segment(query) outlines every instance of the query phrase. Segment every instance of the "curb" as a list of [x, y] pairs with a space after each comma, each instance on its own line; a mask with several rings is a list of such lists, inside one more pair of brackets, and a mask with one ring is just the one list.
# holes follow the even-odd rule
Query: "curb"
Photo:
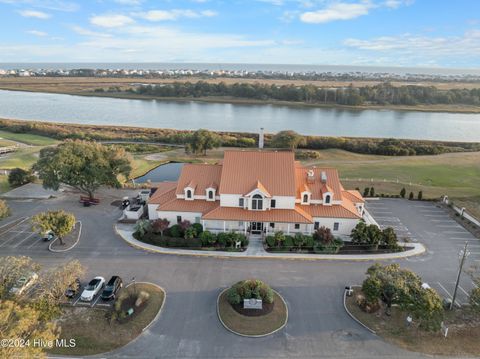
[[51, 242], [48, 247], [49, 251], [56, 253], [59, 253], [66, 252], [74, 248], [78, 243], [80, 239], [82, 231], [82, 222], [80, 221], [78, 221], [75, 223], [80, 225], [80, 227], [79, 232], [77, 238], [77, 239], [73, 245], [69, 248], [68, 249], [56, 250], [52, 249], [52, 245], [58, 240], [58, 238]]
[[170, 255], [197, 257], [208, 257], [222, 259], [253, 259], [266, 260], [264, 259], [273, 260], [292, 260], [315, 261], [323, 260], [340, 261], [377, 261], [381, 260], [404, 259], [424, 254], [426, 252], [426, 248], [422, 243], [415, 243], [421, 246], [418, 253], [404, 255], [400, 254], [407, 252], [388, 253], [392, 255], [386, 257], [379, 253], [378, 257], [360, 258], [345, 258], [346, 255], [319, 255], [316, 257], [278, 256], [262, 256], [240, 255], [229, 255], [214, 253], [207, 253], [200, 251], [197, 253], [183, 253], [178, 250], [174, 251], [169, 251], [165, 250], [160, 247], [152, 248], [154, 246], [149, 244], [149, 247], [142, 245], [140, 241], [136, 240], [134, 242], [124, 237], [119, 231], [115, 223], [113, 226], [114, 232], [132, 248], [139, 249], [152, 253], [156, 253]]
[[[370, 332], [375, 335], [377, 335], [375, 331], [371, 329], [355, 317], [348, 309], [346, 303], [346, 291], [345, 289], [343, 296], [343, 302], [344, 308], [347, 313], [353, 320], [359, 324], [364, 328]], [[355, 287], [361, 287], [359, 286], [352, 286], [352, 288]]]
[[220, 298], [224, 292], [225, 292], [230, 288], [225, 288], [225, 289], [221, 291], [217, 298], [217, 316], [223, 327], [232, 333], [242, 337], [253, 338], [261, 338], [272, 335], [273, 334], [283, 329], [286, 325], [288, 321], [289, 316], [289, 312], [287, 304], [284, 298], [276, 291], [272, 289], [276, 294], [280, 297], [284, 304], [286, 309], [286, 315], [285, 322], [278, 328], [271, 332], [265, 334], [257, 335], [249, 335], [240, 333], [233, 330], [226, 325], [221, 318], [219, 310], [219, 302]]

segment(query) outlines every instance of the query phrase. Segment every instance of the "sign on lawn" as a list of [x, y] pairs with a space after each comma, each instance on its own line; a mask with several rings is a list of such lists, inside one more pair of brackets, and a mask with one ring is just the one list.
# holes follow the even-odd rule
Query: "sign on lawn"
[[246, 309], [262, 309], [262, 300], [260, 299], [256, 299], [252, 298], [250, 299], [244, 299], [244, 304], [243, 308]]

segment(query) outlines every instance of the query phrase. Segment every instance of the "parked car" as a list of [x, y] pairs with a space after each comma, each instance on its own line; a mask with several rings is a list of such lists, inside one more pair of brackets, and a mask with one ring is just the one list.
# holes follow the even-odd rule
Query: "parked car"
[[14, 285], [10, 290], [9, 293], [15, 295], [20, 295], [24, 293], [26, 289], [27, 289], [33, 285], [36, 281], [38, 279], [38, 275], [36, 273], [32, 272], [27, 275], [23, 276], [18, 279]]
[[121, 278], [118, 276], [112, 276], [106, 285], [101, 295], [102, 300], [107, 300], [114, 299], [118, 291], [123, 287], [123, 283]]
[[74, 282], [69, 285], [64, 294], [68, 298], [73, 298], [78, 292], [81, 286], [81, 283], [79, 278], [76, 278]]
[[105, 280], [102, 276], [97, 276], [89, 282], [87, 286], [84, 289], [81, 295], [80, 300], [85, 301], [92, 301], [94, 297], [98, 294], [105, 284]]
[[57, 237], [54, 232], [50, 230], [51, 231], [48, 231], [44, 234], [43, 239], [45, 241], [51, 241], [57, 238]]

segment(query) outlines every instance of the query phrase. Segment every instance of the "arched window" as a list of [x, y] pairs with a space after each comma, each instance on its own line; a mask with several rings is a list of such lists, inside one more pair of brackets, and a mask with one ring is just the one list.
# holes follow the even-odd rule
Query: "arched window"
[[325, 204], [330, 204], [331, 198], [331, 196], [330, 195], [326, 195], [325, 198]]
[[308, 203], [308, 196], [309, 198], [308, 194], [304, 194], [303, 197], [303, 203]]
[[213, 199], [213, 192], [214, 191], [210, 190], [208, 192], [208, 197], [209, 199]]
[[188, 198], [192, 198], [192, 191], [191, 190], [187, 190], [186, 193], [186, 197]]
[[261, 195], [257, 194], [252, 197], [252, 209], [255, 210], [262, 210], [263, 208], [263, 198]]

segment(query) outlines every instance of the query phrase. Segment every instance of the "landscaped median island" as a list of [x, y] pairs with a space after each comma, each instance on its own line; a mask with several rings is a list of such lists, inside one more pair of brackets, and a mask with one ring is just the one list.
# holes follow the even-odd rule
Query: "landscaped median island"
[[163, 289], [153, 284], [147, 283], [136, 283], [125, 288], [116, 299], [113, 309], [94, 308], [78, 306], [74, 307], [70, 306], [63, 308], [63, 314], [56, 322], [61, 327], [59, 339], [75, 339], [75, 347], [56, 347], [48, 351], [49, 354], [66, 355], [90, 355], [108, 352], [126, 345], [140, 335], [145, 328], [156, 318], [163, 305], [165, 298], [165, 293]]
[[217, 300], [217, 310], [220, 321], [229, 331], [242, 336], [260, 337], [269, 335], [275, 333], [286, 325], [288, 318], [288, 309], [284, 300], [279, 293], [275, 291], [262, 281], [254, 279], [250, 279], [236, 283], [231, 287], [221, 292]]
[[232, 232], [220, 233], [216, 234], [209, 231], [203, 231], [202, 225], [198, 223], [191, 224], [189, 221], [185, 220], [177, 224], [170, 226], [170, 222], [165, 219], [158, 219], [153, 221], [145, 220], [138, 221], [134, 228], [133, 237], [139, 241], [161, 247], [183, 249], [198, 250], [219, 251], [240, 252], [245, 250], [248, 245], [248, 240], [243, 234]]
[[400, 268], [397, 264], [385, 265], [375, 264], [367, 270], [367, 277], [361, 286], [353, 288], [352, 296], [346, 296], [345, 305], [350, 315], [385, 340], [401, 347], [412, 351], [435, 355], [464, 356], [480, 356], [480, 347], [477, 342], [480, 337], [480, 289], [474, 289], [470, 294], [470, 306], [463, 306], [449, 311], [449, 303], [442, 300], [438, 293], [426, 283], [422, 283], [421, 278], [413, 272]]
[[329, 228], [323, 226], [317, 229], [312, 235], [308, 235], [297, 233], [293, 236], [287, 235], [280, 231], [265, 238], [265, 247], [268, 252], [286, 253], [287, 252], [306, 253], [329, 254], [364, 254], [387, 253], [401, 252], [410, 249], [408, 246], [400, 246], [393, 228], [389, 227], [382, 230], [377, 226], [373, 224], [367, 225], [364, 221], [360, 221], [352, 231], [350, 237], [350, 241], [345, 241], [334, 236]]

